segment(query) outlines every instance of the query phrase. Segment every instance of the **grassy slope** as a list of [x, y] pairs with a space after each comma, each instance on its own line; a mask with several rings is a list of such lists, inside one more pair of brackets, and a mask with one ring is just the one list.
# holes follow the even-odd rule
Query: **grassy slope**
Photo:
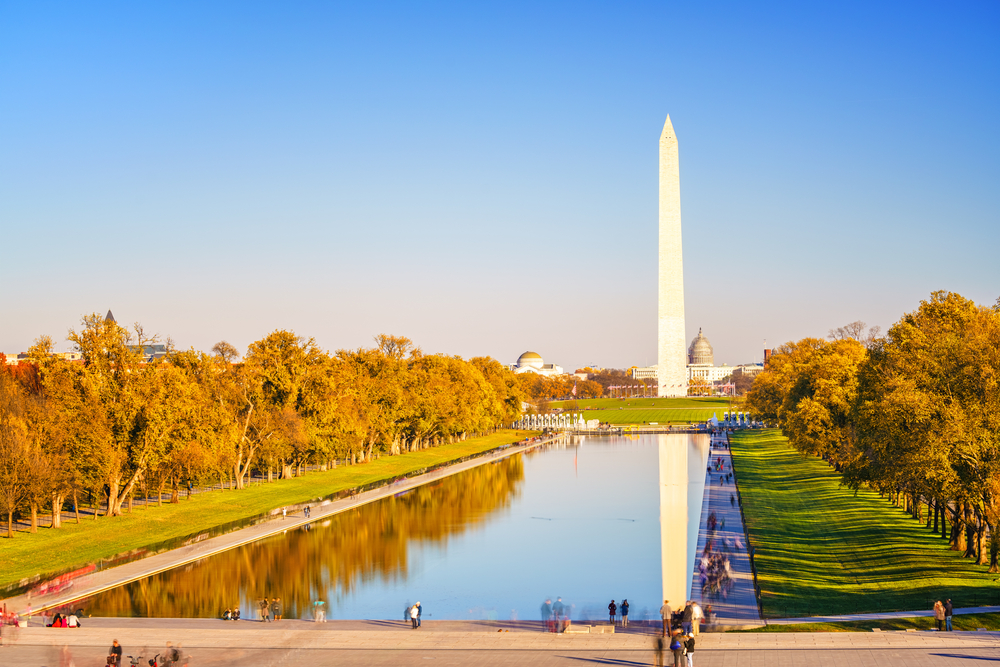
[[[757, 629], [736, 631], [736, 632], [871, 632], [874, 627], [886, 631], [899, 631], [911, 628], [919, 630], [930, 630], [936, 627], [934, 619], [930, 617], [915, 617], [911, 618], [854, 621], [833, 623], [816, 623], [789, 625], [770, 625]], [[953, 630], [974, 631], [982, 627], [992, 631], [1000, 630], [1000, 614], [995, 613], [967, 614], [953, 616]]]
[[[614, 424], [641, 424], [651, 422], [656, 422], [661, 424], [698, 422], [710, 419], [714, 413], [720, 420], [731, 405], [727, 399], [707, 398], [681, 398], [677, 399], [631, 398], [629, 399], [589, 399], [577, 401], [578, 407], [588, 419], [595, 419]], [[552, 407], [566, 407], [570, 402], [551, 402]]]
[[62, 571], [164, 541], [198, 533], [223, 524], [263, 514], [282, 506], [302, 502], [384, 479], [388, 479], [511, 443], [537, 433], [524, 431], [503, 431], [495, 434], [397, 456], [383, 457], [367, 464], [348, 466], [235, 491], [201, 493], [174, 505], [166, 503], [160, 508], [136, 509], [133, 513], [110, 519], [84, 520], [78, 525], [71, 519], [60, 529], [40, 529], [37, 534], [18, 532], [13, 539], [0, 539], [0, 588], [38, 574]]
[[903, 610], [930, 609], [935, 599], [951, 598], [957, 607], [1000, 603], [1000, 588], [994, 576], [948, 548], [948, 544], [872, 491], [853, 492], [839, 485], [839, 475], [822, 460], [798, 455], [776, 430], [734, 433], [732, 449], [752, 544], [757, 548], [756, 561], [766, 617], [790, 617]]

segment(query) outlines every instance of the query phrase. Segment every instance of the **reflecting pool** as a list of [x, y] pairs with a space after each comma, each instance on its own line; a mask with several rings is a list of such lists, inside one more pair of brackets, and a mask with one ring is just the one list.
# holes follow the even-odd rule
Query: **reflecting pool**
[[244, 618], [255, 618], [259, 597], [281, 597], [286, 618], [307, 618], [314, 600], [325, 600], [329, 618], [401, 619], [407, 605], [420, 601], [425, 619], [539, 619], [541, 602], [561, 596], [575, 619], [605, 618], [608, 601], [629, 598], [632, 619], [654, 618], [664, 597], [681, 602], [689, 596], [709, 447], [707, 436], [674, 434], [629, 437], [568, 438], [535, 451], [492, 462], [396, 496], [380, 500], [312, 525], [275, 536], [94, 596], [80, 605], [96, 616], [217, 617], [224, 610], [238, 605]]

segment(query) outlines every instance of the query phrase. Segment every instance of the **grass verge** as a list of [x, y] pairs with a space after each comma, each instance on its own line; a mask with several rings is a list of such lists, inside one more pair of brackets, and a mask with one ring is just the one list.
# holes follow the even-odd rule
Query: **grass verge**
[[84, 520], [78, 525], [71, 518], [59, 529], [44, 528], [35, 534], [18, 531], [14, 539], [0, 539], [0, 589], [15, 584], [27, 578], [64, 571], [162, 542], [200, 533], [221, 525], [261, 515], [278, 508], [383, 480], [399, 477], [412, 472], [490, 450], [537, 434], [536, 432], [508, 430], [462, 442], [379, 459], [367, 464], [347, 466], [238, 490], [200, 493], [174, 504], [135, 510], [119, 517]]
[[[929, 617], [914, 617], [908, 618], [850, 621], [830, 623], [816, 623], [785, 625], [770, 625], [755, 629], [732, 631], [734, 632], [757, 633], [763, 632], [772, 633], [831, 632], [871, 632], [875, 627], [885, 631], [904, 631], [908, 629], [931, 630], [936, 627], [934, 619]], [[953, 630], [974, 631], [981, 628], [993, 631], [1000, 630], [1000, 614], [996, 613], [959, 614], [953, 617]]]
[[736, 432], [732, 438], [732, 453], [742, 495], [750, 541], [756, 550], [755, 558], [765, 617], [793, 617], [931, 609], [935, 600], [951, 598], [956, 608], [1000, 604], [1000, 578], [948, 548], [949, 544], [873, 491], [856, 492], [840, 485], [840, 476], [821, 459], [803, 456], [791, 448], [777, 430]]

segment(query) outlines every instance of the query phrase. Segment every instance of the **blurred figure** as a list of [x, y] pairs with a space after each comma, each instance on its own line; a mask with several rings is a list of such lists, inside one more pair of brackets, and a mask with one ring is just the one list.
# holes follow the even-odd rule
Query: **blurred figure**
[[548, 631], [553, 631], [551, 627], [552, 613], [552, 604], [550, 599], [546, 599], [541, 607], [541, 616], [543, 623], [543, 627]]
[[654, 640], [654, 655], [655, 659], [654, 663], [656, 667], [664, 667], [663, 659], [664, 653], [664, 640], [663, 636], [657, 636]]
[[629, 604], [627, 599], [623, 599], [623, 601], [620, 607], [620, 610], [623, 628], [627, 627], [628, 623]]
[[613, 599], [608, 605], [609, 617], [609, 624], [613, 626], [615, 625], [616, 618], [617, 612], [617, 605]]
[[417, 619], [418, 615], [417, 605], [413, 605], [410, 609], [410, 613], [411, 627], [413, 629], [417, 629], [418, 625]]
[[315, 622], [320, 623], [325, 623], [326, 621], [325, 602], [320, 600], [313, 601], [314, 617]]
[[662, 625], [661, 637], [665, 636], [670, 626], [672, 615], [672, 610], [666, 599], [660, 609], [660, 613]]

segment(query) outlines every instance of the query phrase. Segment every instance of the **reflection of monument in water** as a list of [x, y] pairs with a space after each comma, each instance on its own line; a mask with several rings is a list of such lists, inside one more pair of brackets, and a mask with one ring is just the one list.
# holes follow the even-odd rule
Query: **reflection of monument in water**
[[662, 580], [663, 598], [669, 600], [674, 610], [689, 598], [692, 582], [694, 556], [697, 545], [706, 472], [709, 454], [709, 436], [701, 434], [658, 435], [658, 447]]

